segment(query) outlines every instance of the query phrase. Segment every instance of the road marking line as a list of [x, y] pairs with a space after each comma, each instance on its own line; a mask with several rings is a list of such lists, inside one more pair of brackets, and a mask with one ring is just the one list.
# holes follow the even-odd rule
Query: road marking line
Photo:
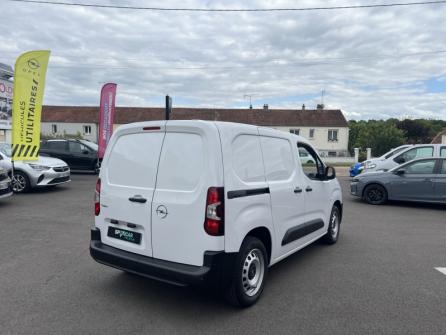
[[435, 269], [444, 274], [445, 276], [446, 274], [446, 267], [436, 267]]

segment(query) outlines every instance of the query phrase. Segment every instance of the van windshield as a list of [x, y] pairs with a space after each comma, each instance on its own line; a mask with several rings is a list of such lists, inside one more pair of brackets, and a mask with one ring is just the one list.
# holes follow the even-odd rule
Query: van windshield
[[384, 156], [386, 157], [383, 158], [387, 159], [392, 156], [396, 154], [397, 154], [403, 150], [407, 148], [406, 146], [404, 147], [396, 148], [396, 149], [391, 151], [391, 152]]

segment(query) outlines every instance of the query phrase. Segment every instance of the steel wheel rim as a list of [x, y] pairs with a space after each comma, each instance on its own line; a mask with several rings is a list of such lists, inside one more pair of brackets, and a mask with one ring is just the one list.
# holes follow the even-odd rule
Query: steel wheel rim
[[331, 234], [332, 238], [336, 238], [339, 230], [339, 219], [336, 211], [334, 211], [332, 215], [331, 222]]
[[262, 286], [263, 281], [265, 272], [265, 262], [263, 254], [259, 249], [252, 249], [247, 255], [244, 262], [242, 270], [242, 283], [243, 289], [245, 294], [252, 297], [258, 293]]
[[12, 181], [13, 187], [13, 191], [16, 192], [22, 192], [26, 187], [26, 180], [24, 176], [20, 175], [14, 175]]

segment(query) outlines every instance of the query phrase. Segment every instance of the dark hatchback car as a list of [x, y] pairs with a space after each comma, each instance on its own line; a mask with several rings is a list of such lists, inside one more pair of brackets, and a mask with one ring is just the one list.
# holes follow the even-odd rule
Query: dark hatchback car
[[58, 158], [66, 162], [69, 166], [71, 170], [76, 170], [89, 171], [99, 173], [100, 167], [100, 162], [98, 159], [98, 148], [97, 144], [86, 140], [72, 139], [56, 139], [50, 140], [41, 141], [40, 155]]
[[351, 186], [351, 194], [360, 197], [368, 203], [376, 205], [382, 204], [389, 200], [415, 201], [420, 202], [446, 203], [446, 158], [422, 158], [405, 163], [386, 172], [373, 172], [362, 174], [352, 179]]

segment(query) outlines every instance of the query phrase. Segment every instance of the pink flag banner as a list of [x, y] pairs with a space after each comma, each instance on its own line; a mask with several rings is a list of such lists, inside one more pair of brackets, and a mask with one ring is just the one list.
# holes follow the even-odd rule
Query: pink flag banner
[[113, 130], [114, 119], [115, 109], [115, 103], [116, 91], [117, 85], [113, 83], [107, 83], [102, 87], [101, 94], [100, 102], [99, 121], [98, 152], [98, 156], [101, 160], [103, 158], [107, 145], [111, 137]]

